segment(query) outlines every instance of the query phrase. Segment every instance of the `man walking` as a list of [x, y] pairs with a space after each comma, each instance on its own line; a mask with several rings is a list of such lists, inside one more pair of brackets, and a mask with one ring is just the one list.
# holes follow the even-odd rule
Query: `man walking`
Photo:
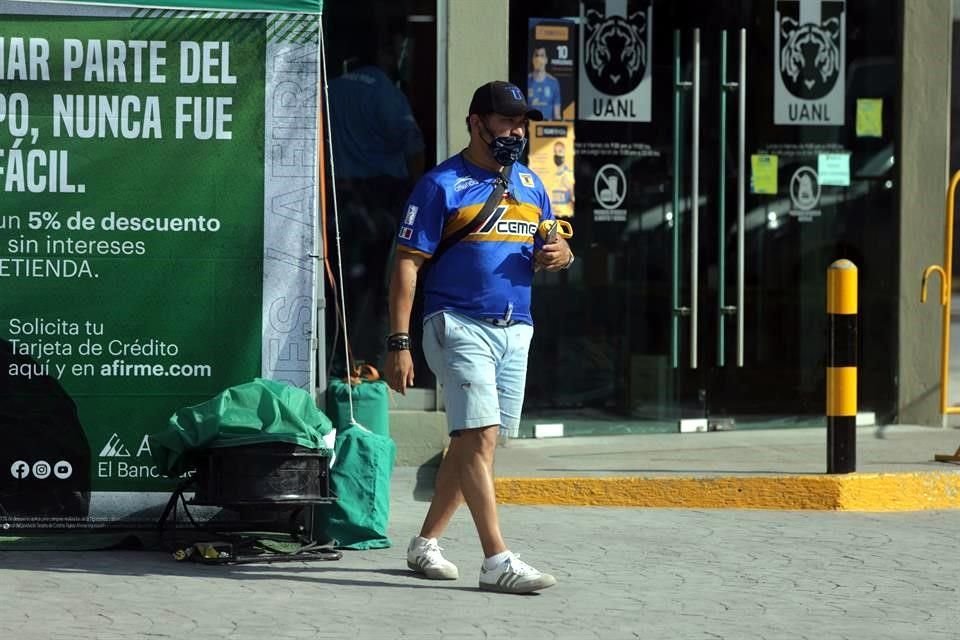
[[471, 138], [468, 147], [431, 170], [416, 185], [403, 214], [389, 292], [391, 333], [387, 340], [387, 382], [400, 394], [415, 383], [409, 335], [410, 316], [421, 265], [431, 260], [422, 284], [425, 291], [423, 349], [428, 363], [443, 387], [451, 443], [438, 472], [435, 493], [419, 535], [413, 538], [408, 549], [407, 566], [431, 579], [458, 579], [458, 568], [443, 557], [437, 541], [463, 500], [472, 514], [484, 555], [479, 580], [480, 589], [510, 593], [528, 593], [555, 585], [556, 579], [527, 565], [508, 549], [500, 532], [493, 481], [493, 463], [499, 428], [517, 433], [522, 406], [529, 346], [534, 328], [530, 310], [532, 277], [536, 268], [552, 271], [568, 268], [575, 258], [564, 238], [555, 237], [547, 244], [538, 232], [541, 222], [555, 219], [542, 181], [518, 161], [526, 142], [525, 133], [528, 120], [542, 120], [541, 112], [529, 108], [521, 90], [508, 82], [490, 82], [475, 90], [466, 119]]

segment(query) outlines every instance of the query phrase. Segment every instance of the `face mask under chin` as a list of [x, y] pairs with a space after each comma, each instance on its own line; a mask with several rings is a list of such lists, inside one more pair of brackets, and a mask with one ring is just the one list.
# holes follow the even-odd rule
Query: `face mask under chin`
[[492, 140], [487, 143], [496, 162], [502, 166], [510, 166], [517, 162], [522, 154], [526, 144], [526, 138], [521, 136], [504, 136], [494, 137], [481, 119], [481, 125], [486, 133]]

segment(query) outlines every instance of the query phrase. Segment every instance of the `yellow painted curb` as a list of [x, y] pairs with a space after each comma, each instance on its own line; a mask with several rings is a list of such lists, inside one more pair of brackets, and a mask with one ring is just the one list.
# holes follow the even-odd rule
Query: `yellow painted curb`
[[960, 509], [960, 473], [925, 472], [919, 473], [720, 477], [701, 478], [653, 477], [627, 477], [499, 478], [495, 481], [498, 503], [519, 505], [610, 506], [688, 508], [717, 508], [795, 510], [888, 511], [912, 511], [936, 509]]

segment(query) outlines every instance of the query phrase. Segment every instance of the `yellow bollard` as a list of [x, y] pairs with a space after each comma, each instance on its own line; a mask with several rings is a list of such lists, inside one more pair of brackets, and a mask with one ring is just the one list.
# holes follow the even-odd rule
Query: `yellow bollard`
[[849, 260], [842, 259], [836, 261], [829, 267], [827, 275], [827, 305], [828, 323], [826, 411], [827, 421], [827, 473], [848, 473], [856, 471], [857, 364], [858, 276], [857, 267]]

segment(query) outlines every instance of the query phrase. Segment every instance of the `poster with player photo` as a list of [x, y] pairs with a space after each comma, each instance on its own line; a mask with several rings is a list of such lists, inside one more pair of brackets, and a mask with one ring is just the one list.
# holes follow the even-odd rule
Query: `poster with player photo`
[[550, 196], [551, 205], [555, 216], [562, 218], [571, 218], [574, 214], [574, 123], [543, 121], [530, 127], [530, 142], [529, 165], [542, 180]]
[[577, 53], [577, 32], [573, 21], [541, 18], [530, 18], [529, 23], [528, 52], [528, 71], [526, 88], [528, 105], [542, 112], [545, 119], [553, 121], [566, 120], [573, 121], [576, 117], [576, 95], [575, 80]]

